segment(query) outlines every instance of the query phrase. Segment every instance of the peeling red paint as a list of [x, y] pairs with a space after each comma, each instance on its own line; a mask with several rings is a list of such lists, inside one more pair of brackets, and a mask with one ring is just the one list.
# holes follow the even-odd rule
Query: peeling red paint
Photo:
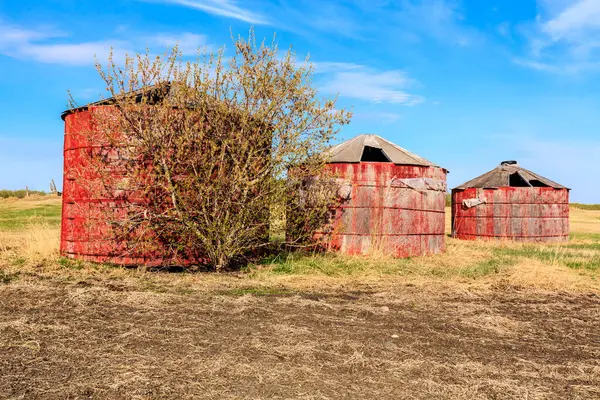
[[[92, 135], [92, 113], [97, 112], [110, 112], [111, 108], [106, 106], [98, 106], [65, 114], [64, 163], [61, 232], [60, 251], [63, 256], [95, 262], [112, 263], [123, 265], [161, 265], [164, 259], [159, 252], [141, 251], [132, 251], [133, 245], [126, 243], [119, 243], [111, 239], [111, 228], [108, 221], [127, 217], [127, 207], [124, 201], [108, 194], [103, 188], [99, 175], [89, 167], [89, 152], [108, 144], [105, 137]], [[115, 177], [121, 176], [116, 169], [109, 172]]]
[[[406, 257], [442, 253], [445, 248], [445, 189], [447, 171], [438, 167], [397, 165], [390, 163], [368, 162], [348, 163], [329, 164], [328, 167], [340, 181], [351, 186], [350, 197], [334, 210], [333, 231], [332, 235], [316, 234], [326, 241], [327, 248], [347, 254], [367, 254], [380, 253], [402, 257]], [[440, 185], [438, 190], [409, 187], [402, 183], [401, 179], [414, 179], [409, 182], [434, 182]]]
[[[184, 256], [173, 257], [167, 249], [154, 242], [150, 233], [139, 234], [128, 243], [118, 242], [112, 236], [110, 221], [117, 221], [126, 217], [129, 209], [127, 204], [144, 202], [136, 192], [127, 193], [126, 200], [119, 197], [123, 195], [121, 190], [106, 191], [101, 181], [100, 174], [90, 168], [89, 152], [100, 148], [111, 149], [106, 137], [93, 134], [92, 115], [97, 112], [111, 112], [112, 106], [95, 106], [64, 114], [65, 125], [63, 189], [60, 252], [64, 256], [88, 261], [124, 265], [140, 265], [153, 266], [166, 265], [191, 265], [205, 260], [193, 260]], [[114, 180], [124, 175], [115, 167], [109, 164], [105, 166]], [[108, 155], [113, 154], [107, 150]]]
[[[524, 241], [567, 241], [569, 237], [569, 189], [559, 189], [544, 187], [501, 187], [496, 189], [475, 188], [463, 189], [454, 189], [452, 195], [452, 228], [453, 236], [460, 239], [472, 240], [479, 239], [506, 239]], [[463, 207], [463, 201], [474, 198], [484, 199], [486, 203], [470, 208]]]

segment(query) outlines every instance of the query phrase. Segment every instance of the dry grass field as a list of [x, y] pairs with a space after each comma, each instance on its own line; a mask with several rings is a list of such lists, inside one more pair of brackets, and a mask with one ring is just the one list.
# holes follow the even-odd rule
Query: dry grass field
[[600, 399], [600, 211], [572, 209], [572, 241], [559, 245], [465, 242], [449, 239], [445, 255], [399, 260], [380, 257], [348, 257], [332, 255], [284, 255], [230, 274], [170, 273], [87, 264], [58, 257], [59, 199], [49, 200], [0, 200], [0, 398], [15, 399], [225, 399], [294, 398], [311, 399], [366, 398], [415, 399]]

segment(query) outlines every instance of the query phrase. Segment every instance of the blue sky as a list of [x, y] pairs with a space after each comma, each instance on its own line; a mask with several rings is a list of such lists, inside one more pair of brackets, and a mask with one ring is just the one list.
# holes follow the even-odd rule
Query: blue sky
[[0, 188], [46, 188], [51, 178], [61, 181], [63, 124], [59, 116], [67, 104], [67, 89], [82, 103], [97, 99], [102, 93], [102, 86], [93, 65], [94, 53], [103, 61], [111, 45], [119, 52], [136, 52], [148, 47], [156, 53], [178, 42], [184, 52], [192, 54], [199, 45], [214, 48], [230, 44], [230, 32], [245, 35], [253, 24], [259, 38], [277, 36], [281, 47], [292, 45], [301, 58], [309, 53], [318, 70], [314, 81], [323, 96], [340, 95], [340, 103], [354, 110], [353, 122], [342, 130], [340, 140], [361, 133], [376, 133], [450, 170], [449, 185], [453, 187], [494, 167], [502, 160], [517, 159], [522, 165], [572, 188], [572, 201], [600, 203], [600, 0], [346, 0], [337, 2], [321, 0], [119, 0], [104, 1], [54, 0], [0, 1]]

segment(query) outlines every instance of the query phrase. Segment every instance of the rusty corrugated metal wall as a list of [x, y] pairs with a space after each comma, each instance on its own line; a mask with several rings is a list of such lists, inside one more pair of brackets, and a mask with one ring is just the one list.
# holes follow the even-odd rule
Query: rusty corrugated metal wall
[[332, 230], [327, 236], [317, 233], [324, 240], [327, 248], [347, 254], [366, 254], [381, 253], [398, 257], [406, 257], [442, 253], [445, 248], [444, 219], [445, 214], [446, 170], [435, 166], [421, 166], [399, 165], [387, 162], [362, 162], [358, 163], [336, 163], [327, 165], [344, 187], [346, 185], [350, 197], [335, 208]]
[[[110, 162], [121, 157], [116, 147], [111, 146], [110, 142], [106, 136], [94, 129], [95, 118], [109, 118], [115, 109], [109, 105], [99, 105], [65, 112], [64, 162], [60, 252], [64, 256], [95, 262], [145, 266], [202, 264], [208, 262], [207, 256], [200, 252], [192, 254], [190, 250], [174, 252], [156, 237], [149, 229], [139, 233], [135, 231], [127, 237], [127, 241], [116, 241], [110, 224], [123, 220], [132, 209], [131, 204], [139, 205], [148, 200], [140, 193], [129, 188], [121, 164]], [[92, 158], [88, 154], [101, 150], [106, 160], [94, 166], [103, 169], [102, 174], [90, 167]], [[268, 210], [256, 210], [257, 223], [265, 224], [265, 220], [268, 216]], [[269, 150], [271, 142], [260, 142], [256, 137], [254, 143]], [[101, 180], [103, 175], [110, 176], [109, 183], [114, 187], [106, 187]]]
[[[110, 112], [110, 106], [96, 106], [65, 114], [64, 159], [63, 190], [60, 252], [63, 256], [96, 262], [108, 262], [123, 265], [160, 265], [162, 261], [160, 254], [133, 250], [137, 245], [133, 243], [118, 243], [112, 239], [111, 228], [109, 222], [125, 217], [128, 211], [126, 201], [110, 194], [105, 191], [99, 175], [90, 166], [90, 152], [109, 147], [106, 139], [92, 133], [93, 114], [97, 112]], [[114, 178], [118, 178], [119, 173], [110, 169], [110, 164], [104, 165]], [[127, 201], [134, 201], [131, 195]]]
[[[164, 246], [157, 242], [151, 232], [144, 232], [132, 237], [127, 242], [115, 240], [111, 224], [127, 217], [127, 213], [131, 210], [129, 204], [139, 204], [144, 201], [139, 194], [133, 191], [114, 188], [110, 192], [102, 183], [101, 175], [90, 167], [90, 152], [102, 150], [109, 160], [113, 157], [119, 157], [118, 152], [111, 146], [106, 138], [93, 130], [93, 115], [97, 113], [110, 114], [114, 108], [110, 106], [94, 106], [65, 113], [64, 162], [61, 232], [60, 251], [63, 256], [101, 263], [112, 263], [120, 265], [143, 265], [147, 266], [172, 265], [188, 265], [199, 261], [184, 255], [173, 256]], [[101, 165], [115, 184], [124, 174], [108, 162]]]
[[[560, 189], [549, 187], [501, 187], [492, 189], [480, 188], [454, 189], [452, 193], [452, 227], [453, 237], [470, 240], [479, 239], [506, 239], [524, 241], [549, 241], [556, 242], [567, 241], [569, 237], [569, 189]], [[463, 201], [477, 199], [478, 206], [466, 207]]]

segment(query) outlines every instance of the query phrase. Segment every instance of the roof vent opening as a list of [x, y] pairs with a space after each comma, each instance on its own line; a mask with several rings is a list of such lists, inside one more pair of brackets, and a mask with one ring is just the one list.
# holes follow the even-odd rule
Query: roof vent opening
[[509, 175], [509, 186], [512, 187], [531, 187], [532, 185], [526, 180], [517, 172], [514, 173]]
[[369, 146], [364, 146], [363, 151], [361, 158], [361, 162], [390, 162], [389, 158], [385, 154], [382, 149], [377, 148]]
[[518, 162], [514, 160], [508, 160], [506, 161], [502, 161], [500, 165], [504, 166], [517, 165], [518, 165]]
[[539, 181], [541, 180], [537, 180], [533, 179], [535, 180], [530, 180], [529, 183], [534, 187], [549, 187], [549, 185], [545, 184], [546, 183]]

